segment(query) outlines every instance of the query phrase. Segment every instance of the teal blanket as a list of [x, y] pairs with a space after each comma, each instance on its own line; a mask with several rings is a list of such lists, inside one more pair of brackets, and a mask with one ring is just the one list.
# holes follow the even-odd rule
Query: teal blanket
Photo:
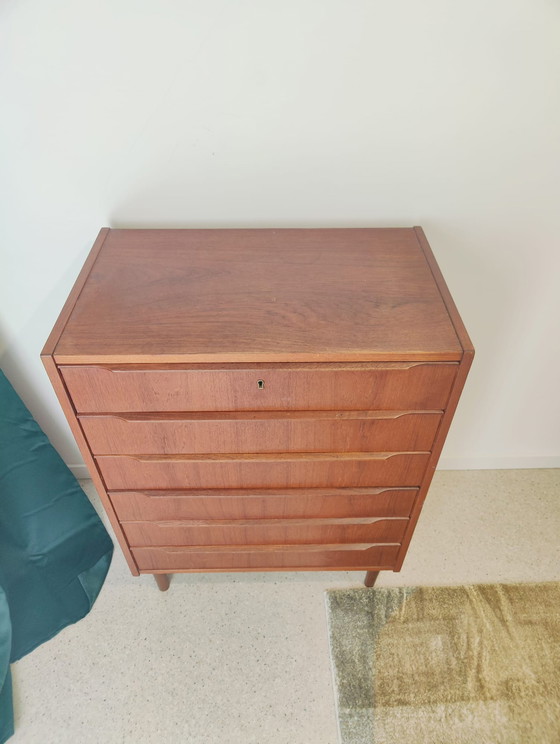
[[9, 665], [55, 635], [66, 626], [84, 617], [90, 610], [101, 588], [110, 565], [113, 549], [111, 539], [82, 489], [0, 370], [0, 744], [10, 737], [14, 729]]

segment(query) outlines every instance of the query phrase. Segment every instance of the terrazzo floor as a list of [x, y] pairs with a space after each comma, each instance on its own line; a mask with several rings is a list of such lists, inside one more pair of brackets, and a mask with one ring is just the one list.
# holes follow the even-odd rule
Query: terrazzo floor
[[[17, 731], [10, 744], [148, 744], [337, 744], [337, 728], [327, 640], [324, 589], [360, 586], [364, 573], [280, 573], [175, 575], [169, 592], [160, 594], [151, 576], [132, 578], [118, 549], [104, 587], [90, 615], [12, 666]], [[381, 573], [377, 586], [459, 584], [465, 583], [560, 580], [560, 470], [514, 470], [506, 471], [442, 471], [437, 473], [401, 574]], [[90, 481], [82, 483], [99, 511], [99, 502]]]

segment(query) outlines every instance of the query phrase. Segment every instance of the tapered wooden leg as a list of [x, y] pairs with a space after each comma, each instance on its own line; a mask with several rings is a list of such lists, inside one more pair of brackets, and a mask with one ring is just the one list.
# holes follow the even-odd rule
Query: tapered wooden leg
[[166, 574], [153, 574], [158, 587], [162, 592], [167, 591], [170, 585], [170, 575]]
[[379, 571], [367, 571], [364, 583], [366, 587], [371, 588], [375, 583], [379, 574]]

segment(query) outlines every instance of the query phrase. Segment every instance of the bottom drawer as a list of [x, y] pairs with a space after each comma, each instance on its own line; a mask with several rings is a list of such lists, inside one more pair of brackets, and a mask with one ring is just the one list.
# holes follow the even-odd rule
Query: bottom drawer
[[192, 548], [182, 547], [172, 548], [138, 547], [131, 550], [140, 571], [147, 571], [245, 570], [288, 569], [292, 570], [321, 569], [391, 569], [395, 565], [400, 545], [370, 545], [366, 544], [342, 545], [336, 545], [225, 547]]

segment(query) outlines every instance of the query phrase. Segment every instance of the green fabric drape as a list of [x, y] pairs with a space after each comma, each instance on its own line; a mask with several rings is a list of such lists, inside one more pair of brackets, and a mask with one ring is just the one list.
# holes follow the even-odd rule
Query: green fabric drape
[[88, 499], [76, 480], [0, 370], [0, 744], [13, 733], [13, 720], [9, 663], [15, 661], [58, 633], [61, 629], [85, 616], [91, 608], [101, 588], [110, 565], [113, 549], [112, 541]]

